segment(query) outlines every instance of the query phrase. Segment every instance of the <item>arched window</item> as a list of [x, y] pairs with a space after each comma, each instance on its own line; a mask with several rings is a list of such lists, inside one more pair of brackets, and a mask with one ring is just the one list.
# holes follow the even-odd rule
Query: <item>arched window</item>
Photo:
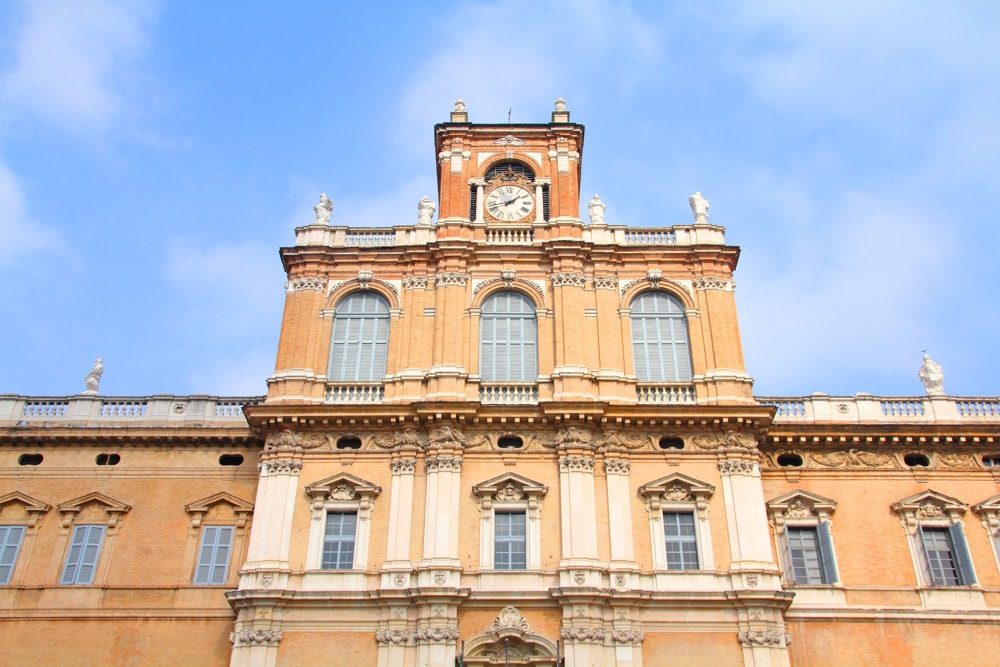
[[504, 291], [490, 297], [483, 303], [480, 330], [480, 374], [483, 380], [489, 382], [534, 382], [537, 378], [537, 325], [534, 305], [530, 299], [514, 291]]
[[374, 292], [366, 291], [349, 295], [338, 303], [335, 309], [328, 378], [332, 382], [380, 382], [385, 374], [389, 329], [389, 305], [385, 298]]
[[691, 362], [686, 319], [683, 306], [677, 298], [664, 292], [654, 291], [639, 294], [630, 305], [633, 349], [636, 378], [642, 382], [689, 382], [692, 376]]

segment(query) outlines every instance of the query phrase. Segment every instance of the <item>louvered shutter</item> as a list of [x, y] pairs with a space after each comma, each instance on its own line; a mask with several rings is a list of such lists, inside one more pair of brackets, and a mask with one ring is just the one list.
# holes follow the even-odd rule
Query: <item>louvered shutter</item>
[[25, 530], [24, 526], [0, 526], [0, 585], [5, 585], [9, 584]]
[[674, 296], [661, 292], [646, 292], [636, 297], [630, 305], [634, 362], [637, 380], [644, 382], [680, 382], [689, 381], [692, 375], [686, 318], [681, 304]]
[[480, 325], [480, 375], [485, 382], [531, 382], [537, 380], [537, 324], [534, 306], [528, 298], [515, 292], [504, 292], [491, 297], [484, 303]]
[[388, 303], [378, 294], [366, 292], [348, 295], [336, 307], [331, 344], [329, 379], [334, 382], [373, 382], [382, 380], [385, 374], [388, 347], [389, 319]]
[[833, 584], [838, 581], [837, 570], [832, 547], [832, 539], [829, 522], [824, 521], [817, 524], [818, 547], [820, 562], [822, 570], [822, 583], [827, 584]]
[[955, 563], [959, 572], [960, 584], [965, 585], [972, 585], [976, 583], [976, 577], [971, 558], [968, 549], [965, 537], [962, 523], [952, 523], [948, 528], [948, 535], [952, 547]]
[[94, 576], [104, 533], [104, 526], [91, 525], [75, 526], [63, 575], [60, 584], [91, 584]]

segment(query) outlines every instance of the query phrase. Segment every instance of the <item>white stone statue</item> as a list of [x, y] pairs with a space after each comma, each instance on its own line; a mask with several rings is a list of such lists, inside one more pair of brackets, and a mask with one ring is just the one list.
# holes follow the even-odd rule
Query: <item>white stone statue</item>
[[566, 111], [567, 107], [564, 98], [556, 98], [555, 105], [555, 111], [560, 112]]
[[708, 213], [710, 206], [709, 202], [703, 197], [700, 191], [693, 194], [689, 197], [689, 203], [694, 217], [695, 223], [707, 223], [708, 217]]
[[97, 357], [93, 366], [85, 378], [86, 388], [85, 394], [98, 394], [99, 383], [103, 373], [103, 361], [101, 357]]
[[918, 375], [925, 388], [928, 395], [945, 395], [943, 384], [944, 375], [941, 365], [931, 359], [931, 358], [926, 352], [923, 356], [923, 363], [918, 371]]
[[595, 194], [588, 204], [589, 216], [591, 225], [599, 225], [604, 224], [604, 218], [606, 207], [601, 200], [598, 194]]
[[313, 207], [316, 217], [314, 224], [329, 224], [331, 218], [333, 207], [333, 203], [327, 196], [325, 193], [321, 193], [319, 204]]
[[432, 224], [432, 219], [433, 215], [436, 210], [436, 205], [425, 195], [418, 203], [418, 217], [417, 224], [427, 226]]
[[466, 111], [466, 104], [463, 99], [457, 99], [454, 106], [453, 112], [458, 113], [462, 113]]

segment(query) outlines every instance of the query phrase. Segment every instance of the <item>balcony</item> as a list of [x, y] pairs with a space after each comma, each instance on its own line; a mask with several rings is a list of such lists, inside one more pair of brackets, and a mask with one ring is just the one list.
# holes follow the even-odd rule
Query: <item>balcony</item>
[[821, 423], [834, 422], [857, 423], [939, 423], [1000, 422], [1000, 397], [984, 397], [923, 396], [913, 397], [878, 397], [868, 394], [858, 394], [852, 397], [840, 397], [823, 394], [814, 394], [808, 397], [757, 397], [757, 404], [776, 407], [774, 423]]
[[15, 395], [0, 395], [0, 426], [48, 426], [52, 427], [111, 426], [146, 426], [191, 424], [221, 426], [246, 424], [242, 410], [243, 406], [263, 403], [263, 397], [232, 397], [159, 395], [136, 397], [108, 397], [97, 395], [82, 394], [62, 397], [30, 397]]
[[533, 383], [492, 383], [488, 384], [481, 384], [479, 388], [479, 398], [481, 403], [485, 405], [536, 405], [538, 401], [538, 386]]
[[637, 403], [642, 404], [673, 405], [692, 405], [696, 403], [696, 396], [694, 386], [681, 384], [661, 384], [641, 383], [636, 386]]
[[328, 404], [340, 405], [359, 404], [382, 404], [384, 397], [384, 387], [382, 383], [354, 383], [352, 384], [328, 384], [325, 391], [324, 402]]

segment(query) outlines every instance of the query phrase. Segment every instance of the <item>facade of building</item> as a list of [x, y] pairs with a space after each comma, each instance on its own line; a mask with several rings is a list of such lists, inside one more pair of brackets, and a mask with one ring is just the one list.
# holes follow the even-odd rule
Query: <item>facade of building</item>
[[947, 397], [929, 359], [926, 397], [755, 398], [742, 355], [732, 281], [740, 250], [727, 244], [700, 194], [691, 196], [692, 221], [670, 227], [628, 228], [607, 223], [596, 195], [581, 217], [579, 184], [584, 133], [559, 100], [548, 124], [472, 125], [462, 103], [435, 130], [439, 206], [422, 200], [415, 225], [366, 229], [332, 226], [326, 197], [281, 255], [288, 278], [281, 338], [266, 398], [160, 397], [113, 399], [91, 393], [63, 398], [0, 397], [0, 650], [22, 664], [123, 664], [447, 666], [504, 664], [549, 666], [991, 664], [1000, 652], [1000, 399]]

